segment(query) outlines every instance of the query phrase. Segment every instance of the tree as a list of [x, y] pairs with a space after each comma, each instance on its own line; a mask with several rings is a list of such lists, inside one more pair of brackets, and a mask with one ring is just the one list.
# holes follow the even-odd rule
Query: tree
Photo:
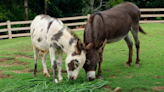
[[84, 9], [83, 7], [83, 12], [84, 14], [93, 13], [101, 10], [101, 8], [106, 6], [107, 1], [103, 0], [105, 1], [101, 0], [83, 0], [83, 1], [85, 5]]
[[83, 2], [83, 0], [52, 0], [54, 1], [50, 1], [49, 5], [48, 3], [47, 13], [48, 15], [56, 17], [70, 17], [80, 15], [82, 15], [82, 8], [84, 7]]
[[110, 8], [111, 8], [125, 1], [123, 0], [110, 0], [107, 2], [107, 6], [105, 7]]
[[91, 13], [91, 14], [95, 12], [105, 10], [113, 7], [117, 5], [118, 4], [122, 3], [124, 0], [83, 0], [83, 1], [85, 5], [85, 7], [83, 9], [83, 13], [86, 14]]
[[24, 0], [25, 13], [25, 19], [27, 22], [28, 18], [28, 0]]

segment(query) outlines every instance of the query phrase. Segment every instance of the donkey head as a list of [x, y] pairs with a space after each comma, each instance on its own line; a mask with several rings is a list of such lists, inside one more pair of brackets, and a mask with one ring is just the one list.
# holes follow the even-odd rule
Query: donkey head
[[85, 47], [87, 53], [86, 54], [86, 61], [83, 67], [85, 70], [87, 75], [87, 79], [90, 81], [94, 80], [95, 78], [95, 74], [97, 66], [97, 63], [100, 62], [100, 57], [99, 53], [102, 52], [102, 48], [105, 46], [106, 42], [106, 40], [100, 44], [99, 47], [100, 48], [95, 48], [95, 47], [93, 43], [90, 43], [86, 46]]
[[83, 66], [86, 60], [86, 53], [83, 48], [83, 46], [79, 40], [77, 40], [77, 43], [75, 45], [75, 52], [74, 52], [71, 54], [67, 56], [66, 61], [66, 67], [68, 75], [68, 78], [71, 80], [75, 80], [77, 77], [79, 72]]
[[100, 58], [99, 60], [99, 55], [98, 51], [94, 48], [91, 47], [93, 47], [93, 43], [91, 43], [87, 45], [86, 48], [86, 53], [87, 51], [86, 56], [86, 61], [83, 67], [84, 68], [87, 75], [87, 79], [90, 81], [95, 79], [95, 73], [97, 66], [97, 62], [99, 62]]

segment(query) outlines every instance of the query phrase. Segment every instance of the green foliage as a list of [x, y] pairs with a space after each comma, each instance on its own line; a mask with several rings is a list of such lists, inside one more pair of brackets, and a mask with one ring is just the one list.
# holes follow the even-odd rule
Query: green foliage
[[26, 91], [31, 92], [35, 91], [36, 92], [45, 92], [45, 89], [48, 92], [78, 92], [87, 91], [91, 92], [103, 86], [109, 82], [102, 80], [96, 80], [91, 82], [87, 82], [85, 78], [81, 78], [75, 81], [69, 81], [68, 79], [64, 79], [63, 82], [57, 84], [52, 82], [54, 80], [51, 78], [46, 79], [44, 78], [21, 78], [21, 79], [14, 82], [12, 80], [7, 86], [6, 84], [6, 88], [1, 89], [0, 91], [6, 92], [13, 91], [21, 92]]
[[81, 14], [82, 13], [82, 9], [84, 5], [83, 4], [83, 0], [53, 0], [53, 2], [52, 0], [50, 4], [49, 2], [48, 9], [48, 14], [55, 17], [64, 17], [71, 16], [69, 17], [74, 16]]
[[125, 1], [123, 0], [109, 0], [107, 4], [107, 8], [111, 8]]
[[160, 17], [156, 17], [157, 20], [164, 20]]
[[[24, 0], [1, 0], [0, 3], [0, 12], [1, 10], [0, 15], [0, 22], [6, 22], [7, 20], [14, 21], [21, 21], [25, 20], [24, 5]], [[29, 20], [33, 19], [37, 14], [34, 12], [33, 13], [29, 7], [28, 12], [29, 16]]]
[[136, 4], [137, 5], [141, 8], [158, 8], [156, 7], [160, 8], [163, 8], [164, 6], [164, 0], [127, 0], [125, 1], [129, 1]]

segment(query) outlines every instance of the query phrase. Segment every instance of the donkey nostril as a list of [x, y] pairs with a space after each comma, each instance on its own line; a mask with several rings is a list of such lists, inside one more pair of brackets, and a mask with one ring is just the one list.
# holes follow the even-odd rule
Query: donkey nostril
[[90, 77], [89, 78], [88, 77], [89, 81], [93, 81], [95, 79]]
[[73, 80], [74, 79], [71, 75], [69, 79], [69, 80]]

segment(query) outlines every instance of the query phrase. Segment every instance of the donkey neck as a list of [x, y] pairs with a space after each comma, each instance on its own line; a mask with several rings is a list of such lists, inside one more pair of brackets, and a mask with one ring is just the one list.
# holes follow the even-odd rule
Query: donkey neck
[[76, 37], [74, 37], [71, 33], [66, 30], [65, 31], [63, 34], [63, 40], [62, 38], [60, 42], [63, 46], [63, 48], [62, 48], [64, 52], [68, 55], [73, 53], [74, 51], [75, 53], [75, 46], [77, 45], [77, 41]]

